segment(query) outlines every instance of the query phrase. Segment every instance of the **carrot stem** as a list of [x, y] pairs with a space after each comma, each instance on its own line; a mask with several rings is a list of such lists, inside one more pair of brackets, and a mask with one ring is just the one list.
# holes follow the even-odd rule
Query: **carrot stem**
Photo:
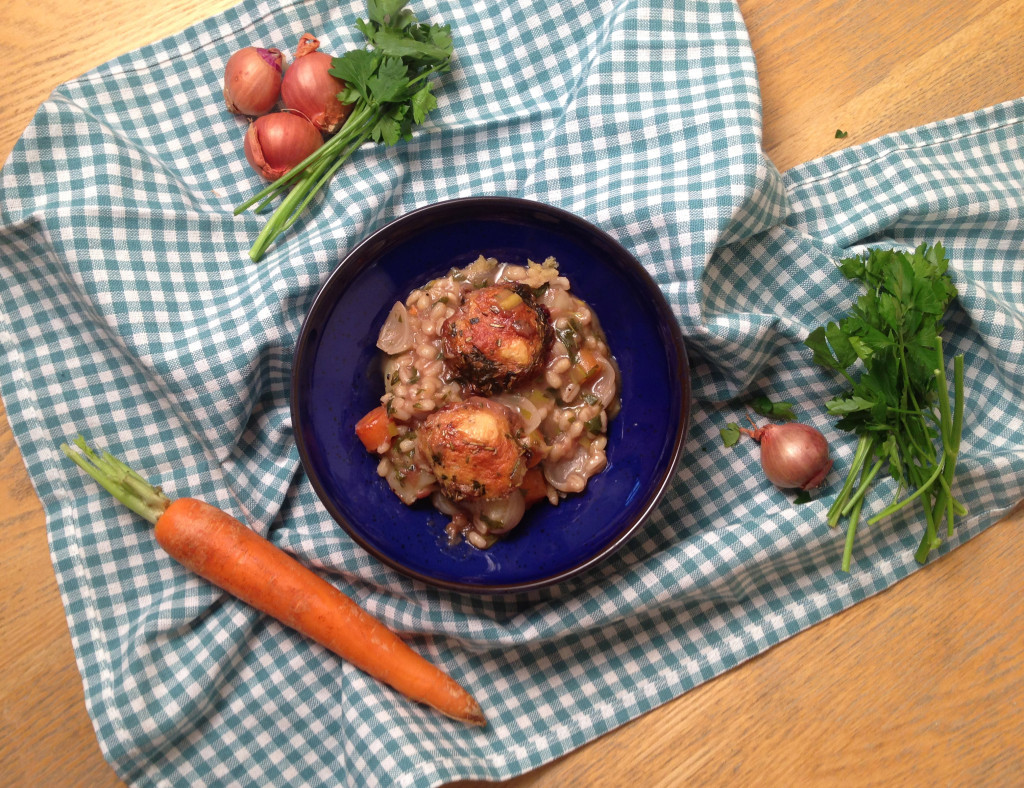
[[60, 447], [64, 453], [108, 492], [129, 509], [154, 524], [172, 502], [158, 487], [152, 485], [134, 470], [107, 452], [97, 453], [88, 446], [83, 437], [79, 435], [72, 441], [81, 450], [76, 452], [65, 443]]
[[221, 589], [311, 639], [412, 700], [428, 705], [450, 717], [476, 726], [487, 724], [478, 702], [450, 676], [418, 654], [393, 631], [316, 573], [221, 509], [196, 499], [186, 498], [170, 501], [164, 493], [111, 454], [94, 452], [80, 435], [74, 442], [79, 452], [62, 443], [61, 448], [74, 462], [128, 508], [155, 524], [155, 539], [172, 558]]

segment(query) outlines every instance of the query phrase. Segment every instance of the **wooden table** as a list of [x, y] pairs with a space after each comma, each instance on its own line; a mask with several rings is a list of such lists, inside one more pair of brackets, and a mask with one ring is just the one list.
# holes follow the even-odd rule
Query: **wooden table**
[[[1024, 771], [1024, 572], [1023, 509], [888, 591], [785, 642], [760, 656], [552, 764], [506, 783], [509, 787], [825, 783], [1018, 785]], [[1024, 0], [908, 0], [740, 0], [758, 62], [763, 95], [765, 151], [782, 171], [838, 148], [1024, 95]], [[119, 785], [94, 738], [49, 556], [43, 515], [5, 418], [0, 421], [0, 665], [0, 784], [30, 786]], [[106, 0], [103, 4], [66, 0], [7, 0], [1, 13], [0, 46], [8, 55], [0, 122], [0, 159], [4, 161], [38, 106], [55, 86], [125, 52], [160, 38], [231, 5], [233, 0]], [[837, 127], [850, 136], [835, 139]]]

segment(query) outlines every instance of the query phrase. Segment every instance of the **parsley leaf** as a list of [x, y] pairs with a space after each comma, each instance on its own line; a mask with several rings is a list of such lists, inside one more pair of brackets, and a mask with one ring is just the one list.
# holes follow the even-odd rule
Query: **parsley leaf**
[[796, 419], [792, 403], [786, 402], [774, 402], [767, 397], [762, 395], [754, 398], [750, 403], [751, 408], [758, 414], [771, 418], [787, 421]]
[[371, 40], [375, 47], [381, 52], [388, 56], [401, 58], [411, 56], [438, 63], [445, 62], [451, 53], [451, 41], [449, 36], [447, 49], [428, 40], [418, 40], [398, 31], [383, 28], [376, 31]]
[[728, 423], [725, 427], [720, 429], [719, 431], [725, 447], [732, 447], [739, 441], [741, 434], [739, 425], [735, 423]]
[[426, 83], [423, 87], [412, 96], [411, 105], [413, 112], [413, 119], [415, 123], [422, 123], [428, 113], [437, 107], [436, 97], [433, 95], [430, 83]]
[[365, 102], [369, 102], [370, 98], [368, 84], [374, 73], [377, 66], [377, 59], [374, 54], [367, 50], [360, 49], [347, 51], [343, 56], [334, 58], [329, 73], [346, 83], [346, 91], [341, 100], [354, 103], [360, 99]]
[[365, 81], [372, 101], [379, 105], [383, 105], [394, 102], [403, 97], [409, 85], [408, 68], [400, 57], [385, 57], [381, 62], [376, 72]]
[[[379, 26], [389, 26], [398, 27], [402, 24], [400, 16], [406, 4], [405, 0], [367, 0], [367, 12], [371, 22]], [[411, 14], [407, 10], [405, 14]]]

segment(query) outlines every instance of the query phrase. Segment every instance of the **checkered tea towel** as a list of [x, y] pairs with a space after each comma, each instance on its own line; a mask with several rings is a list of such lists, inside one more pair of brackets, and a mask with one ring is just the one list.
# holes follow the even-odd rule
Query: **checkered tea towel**
[[[362, 148], [298, 225], [257, 265], [246, 254], [264, 218], [231, 211], [262, 185], [241, 153], [244, 122], [226, 112], [220, 93], [224, 62], [238, 48], [256, 44], [291, 51], [303, 31], [315, 32], [328, 53], [363, 44], [353, 25], [366, 9], [358, 2], [247, 0], [233, 9], [64, 84], [43, 104], [0, 173], [0, 383], [8, 418], [45, 511], [52, 556], [91, 716], [104, 756], [130, 785], [429, 786], [457, 778], [505, 778], [542, 765], [918, 570], [912, 555], [921, 533], [913, 507], [859, 534], [853, 572], [840, 572], [843, 535], [823, 523], [829, 495], [799, 507], [757, 473], [753, 443], [724, 450], [717, 430], [742, 416], [752, 393], [787, 400], [831, 440], [838, 475], [849, 467], [854, 445], [822, 408], [841, 382], [813, 365], [802, 340], [810, 329], [844, 313], [857, 293], [834, 266], [839, 257], [875, 244], [905, 248], [941, 240], [948, 248], [959, 297], [947, 321], [947, 352], [966, 356], [968, 407], [955, 491], [970, 511], [940, 553], [979, 533], [1024, 495], [1023, 101], [1013, 102], [843, 151], [780, 176], [762, 153], [760, 104], [754, 58], [739, 10], [732, 0], [575, 2], [415, 0], [420, 19], [451, 23], [457, 60], [439, 85], [439, 108], [408, 144]], [[520, 598], [478, 598], [428, 589], [376, 563], [327, 518], [299, 464], [288, 414], [290, 360], [298, 329], [316, 290], [344, 254], [371, 231], [417, 207], [456, 196], [518, 195], [567, 209], [604, 228], [643, 261], [673, 306], [691, 352], [695, 405], [685, 458], [663, 503], [633, 540], [607, 562], [574, 581]], [[490, 718], [484, 730], [463, 726], [397, 697], [392, 690], [181, 569], [155, 543], [149, 525], [122, 508], [64, 458], [57, 445], [80, 431], [177, 496], [201, 497], [228, 510], [316, 569], [474, 692]]]

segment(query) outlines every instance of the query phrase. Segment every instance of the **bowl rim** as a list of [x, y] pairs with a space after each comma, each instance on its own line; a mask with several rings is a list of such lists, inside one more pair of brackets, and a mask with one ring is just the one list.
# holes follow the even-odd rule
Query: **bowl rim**
[[[513, 196], [467, 196], [426, 204], [398, 216], [367, 235], [352, 248], [326, 277], [307, 309], [294, 349], [289, 393], [292, 431], [301, 464], [321, 504], [354, 542], [378, 561], [405, 576], [435, 588], [476, 595], [503, 595], [523, 593], [556, 585], [593, 568], [622, 547], [648, 519], [661, 502], [675, 474], [683, 453], [692, 410], [692, 398], [688, 355], [681, 329], [664, 295], [650, 274], [631, 252], [605, 230], [567, 210], [538, 201]], [[303, 435], [298, 394], [301, 381], [294, 359], [301, 357], [313, 338], [311, 318], [324, 308], [324, 302], [335, 289], [346, 286], [375, 261], [373, 256], [359, 263], [358, 258], [365, 255], [367, 249], [377, 246], [384, 236], [407, 224], [417, 224], [435, 212], [451, 210], [460, 206], [488, 207], [496, 214], [501, 207], [517, 212], [536, 211], [599, 236], [618, 249], [631, 265], [639, 286], [645, 290], [661, 322], [668, 327], [674, 351], [674, 371], [680, 383], [679, 396], [683, 411], [674, 439], [670, 456], [637, 515], [598, 551], [567, 568], [542, 577], [511, 583], [492, 584], [446, 580], [409, 568], [373, 546], [339, 510], [331, 499], [311, 460]]]

